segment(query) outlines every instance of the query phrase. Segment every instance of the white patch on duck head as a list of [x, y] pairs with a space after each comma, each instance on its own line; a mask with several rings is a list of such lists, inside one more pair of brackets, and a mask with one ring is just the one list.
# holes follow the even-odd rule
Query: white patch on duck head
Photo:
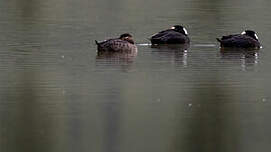
[[257, 37], [256, 32], [254, 35], [258, 41], [258, 35]]
[[184, 27], [183, 29], [186, 35], [188, 35], [188, 33], [186, 29]]
[[175, 29], [174, 25], [172, 28], [171, 26], [171, 29]]
[[246, 33], [246, 31], [244, 31], [240, 34], [243, 35], [247, 34]]

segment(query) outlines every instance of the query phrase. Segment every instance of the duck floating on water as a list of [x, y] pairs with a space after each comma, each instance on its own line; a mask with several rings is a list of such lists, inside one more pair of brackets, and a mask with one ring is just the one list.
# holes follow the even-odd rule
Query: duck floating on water
[[189, 39], [187, 30], [182, 26], [178, 25], [175, 25], [169, 29], [162, 31], [159, 32], [151, 36], [149, 40], [150, 40], [153, 45], [162, 44], [186, 44], [190, 42], [190, 39]]
[[110, 39], [100, 42], [99, 43], [96, 39], [95, 42], [97, 45], [97, 50], [100, 52], [104, 51], [111, 52], [118, 52], [129, 53], [135, 51], [137, 51], [137, 48], [134, 42], [132, 35], [128, 33], [125, 33], [121, 35], [119, 36], [121, 37], [117, 38]]
[[250, 30], [246, 30], [240, 34], [236, 34], [224, 36], [223, 35], [221, 39], [217, 38], [217, 41], [220, 42], [220, 45], [223, 49], [225, 46], [225, 48], [229, 47], [230, 48], [250, 48], [257, 49], [261, 48], [260, 41], [259, 43], [258, 37], [254, 31]]

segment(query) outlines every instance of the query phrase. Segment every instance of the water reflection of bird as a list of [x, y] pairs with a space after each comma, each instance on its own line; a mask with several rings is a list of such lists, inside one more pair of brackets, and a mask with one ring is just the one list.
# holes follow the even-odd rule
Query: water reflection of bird
[[250, 30], [246, 30], [240, 34], [236, 34], [232, 35], [222, 36], [222, 38], [221, 39], [217, 38], [217, 41], [220, 42], [220, 46], [223, 47], [228, 47], [245, 48], [250, 48], [259, 49], [260, 47], [260, 43], [258, 39], [258, 37], [254, 31]]
[[258, 51], [256, 50], [240, 48], [221, 48], [220, 55], [221, 53], [221, 59], [233, 61], [240, 62], [241, 60], [241, 65], [244, 70], [248, 66], [254, 65], [258, 63]]
[[113, 52], [103, 51], [99, 52], [99, 50], [96, 57], [96, 59], [107, 59], [120, 60], [127, 61], [131, 60], [130, 61], [134, 59], [137, 55], [137, 51], [123, 52]]
[[152, 52], [158, 55], [160, 58], [169, 59], [177, 65], [180, 65], [187, 66], [187, 49], [189, 48], [189, 44], [171, 44], [169, 45], [153, 45], [150, 47], [154, 49], [153, 50]]
[[137, 51], [125, 52], [113, 52], [103, 51], [99, 52], [98, 50], [96, 58], [96, 66], [98, 66], [100, 68], [108, 68], [112, 69], [116, 68], [117, 70], [120, 66], [122, 70], [127, 71], [131, 68], [131, 66], [135, 59], [137, 55]]
[[187, 50], [190, 46], [189, 42], [188, 44], [176, 44], [162, 45], [151, 45], [151, 48], [154, 48], [162, 50], [174, 50], [179, 51], [177, 50], [182, 51]]
[[137, 51], [137, 48], [135, 44], [131, 34], [127, 33], [120, 35], [120, 37], [118, 38], [109, 39], [101, 42], [95, 41], [97, 45], [98, 52], [121, 52], [126, 53], [133, 52]]
[[168, 29], [157, 33], [151, 36], [149, 39], [150, 40], [152, 44], [182, 44], [189, 43], [190, 41], [187, 30], [182, 26], [178, 25], [174, 25], [176, 26], [171, 27], [171, 29]]

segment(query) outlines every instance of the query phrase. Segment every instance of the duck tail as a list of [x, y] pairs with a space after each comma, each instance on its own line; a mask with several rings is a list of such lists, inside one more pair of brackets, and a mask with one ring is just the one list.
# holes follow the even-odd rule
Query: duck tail
[[96, 45], [98, 45], [99, 47], [100, 43], [96, 40], [95, 41]]
[[222, 40], [218, 38], [216, 38], [218, 42], [222, 42]]

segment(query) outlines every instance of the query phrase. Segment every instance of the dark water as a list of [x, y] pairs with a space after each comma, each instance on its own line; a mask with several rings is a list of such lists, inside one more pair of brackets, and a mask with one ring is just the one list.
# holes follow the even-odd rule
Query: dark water
[[[0, 11], [0, 152], [7, 152], [75, 152], [129, 152], [208, 152], [212, 151], [223, 152], [237, 151], [242, 152], [269, 152], [271, 143], [271, 124], [269, 120], [271, 104], [270, 80], [271, 74], [271, 63], [270, 0], [245, 1], [227, 0], [187, 0], [183, 1], [175, 0], [166, 1], [142, 0], [76, 0], [46, 0], [1, 0]], [[138, 53], [128, 57], [118, 56], [113, 57], [103, 56], [97, 56], [94, 41], [117, 36], [122, 33], [129, 32], [133, 34], [137, 43], [142, 44], [148, 43], [147, 36], [176, 24], [181, 24], [186, 27], [190, 35], [192, 43], [188, 51], [174, 48], [153, 48], [147, 45], [138, 45]], [[246, 29], [255, 29], [263, 46], [259, 52], [253, 53], [221, 53], [215, 38], [224, 34], [239, 33]]]

